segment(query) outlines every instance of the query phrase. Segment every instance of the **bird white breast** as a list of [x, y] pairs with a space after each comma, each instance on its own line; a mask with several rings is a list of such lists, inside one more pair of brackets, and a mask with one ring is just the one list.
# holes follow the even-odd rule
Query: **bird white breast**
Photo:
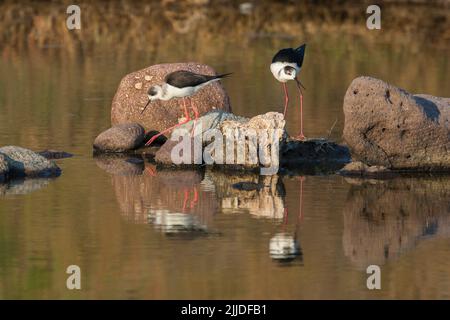
[[[279, 81], [284, 83], [285, 82], [295, 79], [296, 76], [299, 70], [298, 65], [295, 63], [281, 62], [275, 62], [270, 65], [270, 69], [274, 77]], [[295, 74], [289, 75], [284, 72], [284, 68], [287, 66], [293, 67], [296, 71]]]
[[165, 98], [168, 99], [185, 97], [193, 95], [196, 92], [195, 87], [188, 87], [180, 88], [167, 84], [166, 90], [166, 94]]

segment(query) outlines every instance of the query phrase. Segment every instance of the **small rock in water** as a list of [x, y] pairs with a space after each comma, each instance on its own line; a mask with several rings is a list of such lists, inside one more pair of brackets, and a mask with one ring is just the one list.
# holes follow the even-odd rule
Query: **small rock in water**
[[101, 133], [95, 140], [93, 146], [96, 152], [122, 152], [135, 149], [142, 145], [144, 141], [145, 137], [145, 132], [143, 127], [136, 123], [127, 123], [114, 126]]
[[18, 146], [6, 146], [1, 148], [0, 149], [0, 155], [3, 155], [4, 160], [8, 163], [8, 175], [12, 177], [55, 177], [61, 175], [61, 170], [54, 162], [49, 160], [35, 152]]
[[73, 154], [68, 153], [63, 151], [49, 150], [44, 150], [37, 153], [44, 157], [48, 159], [61, 159], [66, 158], [73, 157]]
[[369, 177], [373, 178], [380, 177], [378, 178], [388, 177], [396, 175], [396, 173], [383, 166], [369, 166], [360, 161], [357, 161], [346, 164], [342, 169], [338, 171], [338, 174], [345, 176], [354, 176]]

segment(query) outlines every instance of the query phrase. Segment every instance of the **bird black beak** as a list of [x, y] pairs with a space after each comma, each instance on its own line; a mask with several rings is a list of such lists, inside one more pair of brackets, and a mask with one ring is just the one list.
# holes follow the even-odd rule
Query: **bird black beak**
[[150, 98], [147, 103], [143, 109], [142, 108], [141, 114], [145, 111], [147, 107], [151, 102]]
[[302, 88], [306, 90], [306, 89], [301, 82], [297, 79], [296, 80], [297, 84], [302, 87]]

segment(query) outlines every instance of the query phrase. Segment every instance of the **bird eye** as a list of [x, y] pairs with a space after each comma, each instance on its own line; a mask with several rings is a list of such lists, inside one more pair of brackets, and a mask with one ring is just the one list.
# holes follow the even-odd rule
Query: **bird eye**
[[287, 66], [284, 68], [286, 74], [288, 75], [292, 75], [294, 73], [295, 69], [293, 67]]
[[148, 89], [148, 94], [152, 96], [155, 96], [157, 93], [157, 91], [155, 87], [150, 87], [149, 91]]

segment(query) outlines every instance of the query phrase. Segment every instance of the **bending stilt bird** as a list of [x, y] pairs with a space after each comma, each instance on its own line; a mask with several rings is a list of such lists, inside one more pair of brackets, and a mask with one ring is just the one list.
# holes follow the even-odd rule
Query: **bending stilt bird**
[[276, 53], [272, 60], [270, 67], [271, 72], [276, 79], [281, 82], [284, 90], [285, 97], [284, 116], [286, 116], [287, 109], [289, 101], [289, 97], [286, 82], [291, 80], [295, 80], [300, 96], [300, 133], [298, 137], [301, 141], [305, 139], [303, 132], [303, 97], [301, 87], [304, 87], [297, 78], [303, 63], [306, 45], [304, 44], [297, 48], [288, 48], [282, 49]]
[[[166, 101], [175, 98], [183, 98], [183, 107], [185, 114], [185, 120], [159, 133], [151, 138], [146, 144], [147, 147], [152, 144], [158, 137], [175, 128], [190, 121], [191, 119], [187, 108], [185, 99], [195, 94], [199, 90], [205, 86], [215, 81], [217, 81], [231, 73], [216, 75], [212, 76], [208, 75], [197, 74], [189, 71], [181, 70], [170, 73], [166, 76], [163, 84], [150, 87], [148, 91], [148, 101], [141, 113], [143, 113], [151, 102], [155, 100], [161, 100]], [[190, 104], [195, 116], [195, 120], [197, 120], [199, 115], [198, 109], [193, 103], [191, 99], [189, 99]]]

